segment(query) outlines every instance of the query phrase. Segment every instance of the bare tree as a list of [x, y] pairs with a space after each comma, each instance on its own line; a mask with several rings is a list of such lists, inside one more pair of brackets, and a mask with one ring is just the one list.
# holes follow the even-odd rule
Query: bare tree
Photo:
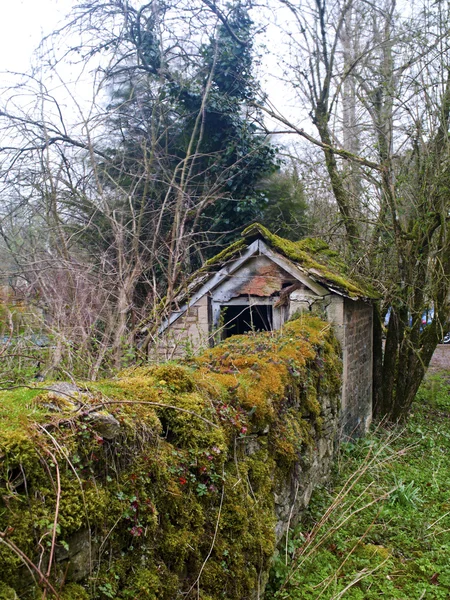
[[[297, 2], [279, 1], [290, 13], [290, 55], [296, 59], [290, 66], [301, 102], [307, 109], [318, 136], [275, 110], [262, 107], [272, 118], [321, 149], [329, 180], [345, 232], [345, 244], [349, 259], [357, 270], [373, 279], [383, 298], [376, 325], [375, 372], [375, 411], [396, 421], [406, 415], [437, 344], [448, 322], [449, 261], [447, 184], [450, 56], [447, 45], [449, 13], [442, 3], [412, 7], [408, 12], [399, 13], [394, 0], [375, 4], [359, 0], [346, 0], [330, 3], [326, 0], [306, 0]], [[382, 318], [390, 307], [384, 354], [382, 350]], [[433, 307], [432, 323], [423, 327], [422, 314]]]
[[[113, 0], [103, 3], [87, 3], [77, 6], [68, 24], [43, 42], [41, 60], [46, 60], [53, 78], [64, 88], [63, 100], [48, 89], [36, 75], [7, 92], [0, 114], [3, 134], [1, 175], [5, 198], [2, 235], [22, 275], [47, 308], [47, 327], [59, 333], [56, 357], [69, 353], [75, 344], [89, 359], [88, 376], [96, 377], [101, 366], [111, 362], [118, 369], [135, 346], [142, 319], [160, 309], [163, 296], [169, 304], [176, 288], [196, 265], [201, 263], [209, 247], [216, 245], [251, 214], [248, 195], [259, 196], [254, 183], [272, 167], [272, 151], [256, 128], [256, 109], [246, 107], [251, 93], [251, 23], [242, 2], [224, 10], [204, 2], [158, 1], [143, 5]], [[78, 100], [77, 93], [57, 73], [63, 58], [84, 73], [92, 66], [96, 74], [93, 102], [86, 104]], [[25, 240], [19, 233], [18, 209], [30, 223]], [[60, 42], [64, 38], [72, 40], [77, 36], [74, 48]], [[73, 112], [69, 117], [64, 105], [68, 104]]]

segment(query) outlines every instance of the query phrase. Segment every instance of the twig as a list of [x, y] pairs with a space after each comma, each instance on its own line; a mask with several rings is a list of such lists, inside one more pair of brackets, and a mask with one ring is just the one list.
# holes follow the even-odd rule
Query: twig
[[390, 491], [359, 508], [354, 510], [355, 504], [361, 499], [372, 484], [369, 484], [345, 511], [337, 524], [317, 539], [322, 528], [332, 515], [343, 503], [348, 494], [361, 479], [368, 470], [375, 465], [379, 466], [385, 462], [392, 460], [392, 456], [399, 456], [403, 451], [395, 453], [384, 459], [379, 459], [380, 454], [386, 449], [388, 443], [398, 438], [400, 434], [396, 436], [389, 436], [387, 441], [373, 455], [370, 448], [360, 469], [351, 475], [344, 486], [339, 492], [320, 520], [309, 534], [305, 543], [301, 549], [290, 571], [282, 584], [280, 589], [284, 589], [291, 579], [293, 575], [314, 552], [334, 533], [351, 518], [356, 516], [360, 512], [381, 501], [389, 496]]
[[249, 42], [243, 40], [239, 37], [237, 35], [232, 28], [229, 23], [227, 19], [219, 9], [216, 5], [216, 3], [210, 0], [202, 0], [219, 19], [224, 25], [228, 32], [237, 43], [243, 47], [248, 46]]
[[82, 482], [75, 467], [72, 462], [67, 455], [67, 454], [53, 435], [43, 426], [39, 424], [36, 424], [39, 429], [46, 435], [50, 437], [55, 447], [60, 454], [63, 459], [67, 462], [79, 484], [86, 519], [89, 535], [89, 549], [90, 571], [92, 571], [92, 562], [91, 533], [91, 529], [88, 509], [87, 508], [83, 486]]
[[288, 563], [288, 551], [289, 533], [290, 525], [293, 513], [296, 503], [299, 489], [300, 485], [300, 481], [298, 481], [296, 487], [294, 499], [292, 504], [291, 507], [287, 524], [286, 533], [285, 555], [285, 564], [287, 567]]
[[360, 581], [365, 578], [371, 575], [382, 567], [389, 561], [391, 557], [389, 556], [382, 562], [371, 570], [364, 569], [358, 573], [352, 581], [342, 590], [337, 595], [333, 596], [332, 600], [340, 600], [349, 589], [355, 585]]
[[38, 575], [41, 582], [50, 590], [57, 600], [59, 599], [59, 594], [51, 584], [48, 579], [36, 565], [17, 547], [15, 543], [7, 539], [7, 536], [5, 532], [0, 532], [0, 542], [7, 546], [11, 550], [17, 555], [28, 568], [30, 570], [34, 570]]
[[[51, 451], [44, 447], [44, 451], [48, 453], [55, 465], [56, 471], [57, 487], [57, 491], [55, 509], [53, 525], [51, 546], [48, 565], [46, 575], [47, 580], [50, 575], [56, 543], [57, 528], [59, 512], [61, 493], [61, 487], [60, 474], [58, 462], [55, 456]], [[42, 600], [46, 600], [47, 594], [47, 588], [43, 592]]]
[[[347, 553], [344, 559], [338, 567], [323, 583], [325, 583], [325, 587], [324, 587], [316, 600], [320, 600], [319, 599], [329, 587], [333, 579], [337, 577], [342, 570], [344, 566], [353, 554], [357, 548], [367, 536], [373, 527], [378, 516], [379, 516], [379, 512], [378, 512], [361, 537], [358, 538], [358, 539], [349, 553]], [[322, 584], [318, 584], [315, 588], [319, 587]], [[389, 557], [385, 560], [387, 560], [391, 557]]]
[[3, 355], [6, 351], [10, 345], [12, 340], [13, 332], [14, 327], [12, 318], [12, 314], [6, 307], [6, 309], [8, 316], [8, 322], [9, 336], [7, 340], [3, 346], [0, 351], [0, 355]]

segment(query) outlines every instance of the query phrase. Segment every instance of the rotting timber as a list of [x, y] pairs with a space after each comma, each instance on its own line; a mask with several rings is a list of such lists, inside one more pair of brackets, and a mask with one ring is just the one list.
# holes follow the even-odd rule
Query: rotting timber
[[127, 370], [113, 380], [50, 390], [28, 389], [3, 392], [0, 414], [0, 565], [0, 598], [35, 598], [39, 593], [68, 600], [95, 598], [142, 598], [168, 600], [187, 598], [243, 600], [262, 594], [276, 544], [306, 505], [314, 486], [327, 477], [333, 456], [341, 381], [340, 350], [329, 324], [316, 317], [304, 315], [284, 325], [281, 331], [235, 336], [189, 361]]

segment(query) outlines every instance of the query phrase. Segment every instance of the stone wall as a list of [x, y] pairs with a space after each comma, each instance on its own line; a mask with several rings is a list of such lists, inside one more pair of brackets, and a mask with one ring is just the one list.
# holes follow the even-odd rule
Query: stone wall
[[282, 538], [288, 529], [296, 525], [303, 511], [308, 505], [313, 491], [318, 486], [324, 484], [328, 481], [337, 446], [339, 423], [339, 414], [336, 408], [336, 398], [330, 398], [323, 395], [320, 400], [323, 424], [319, 435], [315, 435], [313, 444], [305, 448], [298, 461], [287, 478], [280, 481], [279, 486], [275, 493], [275, 507], [277, 519], [276, 526], [276, 538], [278, 543]]
[[[338, 403], [336, 397], [321, 396], [318, 398], [321, 408], [322, 427], [319, 433], [312, 424], [309, 433], [312, 443], [304, 447], [293, 466], [286, 472], [273, 473], [273, 478], [276, 482], [273, 490], [275, 514], [275, 545], [282, 543], [287, 532], [298, 524], [303, 512], [308, 506], [312, 493], [318, 486], [326, 484], [329, 480], [337, 445], [337, 435], [339, 427], [339, 414], [337, 410]], [[99, 543], [93, 543], [91, 532], [86, 527], [69, 538], [66, 548], [58, 547], [56, 553], [56, 560], [59, 568], [65, 570], [68, 582], [83, 582], [89, 578], [92, 568], [92, 559], [98, 554]], [[257, 435], [241, 440], [242, 451], [250, 458], [264, 451], [267, 441], [268, 430]], [[258, 600], [263, 597], [269, 574], [269, 569], [260, 570], [256, 588], [248, 600]], [[30, 577], [23, 580], [29, 585]]]
[[198, 301], [188, 308], [186, 312], [173, 322], [163, 333], [157, 347], [157, 358], [164, 359], [181, 358], [191, 353], [195, 353], [204, 347], [208, 347], [210, 332], [210, 321], [208, 313], [208, 297], [204, 294]]
[[[288, 528], [295, 525], [315, 486], [327, 480], [334, 454], [341, 388], [339, 347], [329, 327], [317, 317], [306, 315], [285, 325], [281, 331], [233, 337], [188, 361], [132, 368], [112, 380], [87, 384], [46, 387], [33, 401], [31, 409], [21, 403], [23, 418], [12, 428], [13, 420], [0, 430], [0, 531], [8, 532], [8, 541], [16, 546], [0, 545], [0, 588], [25, 600], [42, 596], [43, 588], [60, 590], [60, 598], [84, 600], [142, 598], [169, 600], [201, 596], [210, 600], [255, 600], [263, 595], [275, 548]], [[14, 548], [33, 561], [36, 574], [34, 581]], [[27, 409], [31, 419], [39, 411], [40, 427], [27, 423]], [[58, 525], [52, 542], [51, 532], [56, 518]], [[55, 551], [51, 559], [50, 545]]]
[[343, 437], [356, 437], [366, 434], [372, 417], [372, 405], [373, 363], [372, 359], [373, 345], [373, 309], [372, 304], [344, 299], [344, 332], [343, 355], [343, 395], [341, 428]]

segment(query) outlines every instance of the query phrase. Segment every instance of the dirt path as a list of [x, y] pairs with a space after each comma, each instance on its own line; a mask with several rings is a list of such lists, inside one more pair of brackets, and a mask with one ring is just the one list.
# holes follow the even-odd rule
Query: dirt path
[[441, 344], [437, 346], [437, 347], [431, 360], [428, 371], [433, 372], [446, 369], [446, 370], [450, 370], [450, 344]]

